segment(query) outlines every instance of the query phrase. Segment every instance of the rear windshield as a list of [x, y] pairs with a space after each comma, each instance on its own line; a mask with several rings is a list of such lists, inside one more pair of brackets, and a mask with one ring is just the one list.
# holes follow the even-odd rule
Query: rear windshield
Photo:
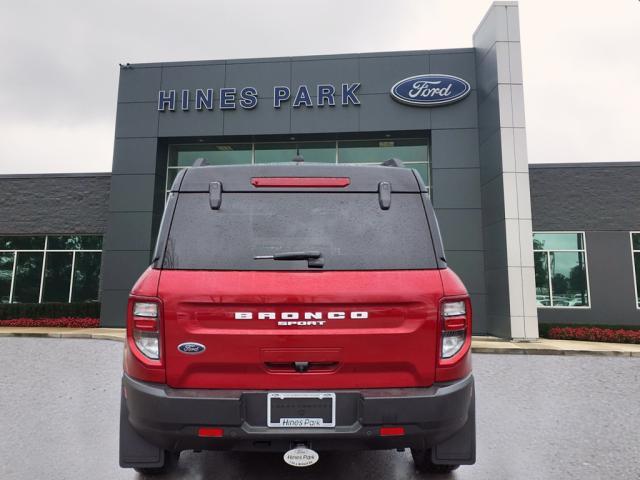
[[393, 193], [389, 210], [381, 210], [377, 193], [330, 193], [267, 192], [263, 193], [224, 193], [220, 210], [210, 209], [208, 193], [179, 193], [166, 245], [162, 266], [166, 269], [226, 270], [309, 270], [308, 262], [304, 260], [277, 261], [270, 259], [254, 259], [254, 257], [288, 252], [319, 251], [324, 259], [324, 270], [437, 269], [434, 250], [421, 196], [417, 193]]

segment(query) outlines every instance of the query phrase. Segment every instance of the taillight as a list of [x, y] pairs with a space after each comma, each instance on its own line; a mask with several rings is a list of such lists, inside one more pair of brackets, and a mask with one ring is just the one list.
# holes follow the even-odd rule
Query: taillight
[[444, 300], [441, 304], [441, 344], [440, 353], [441, 359], [448, 359], [460, 352], [467, 339], [467, 331], [470, 324], [470, 310], [467, 299], [456, 299], [454, 300]]
[[381, 437], [382, 436], [401, 436], [405, 435], [405, 431], [404, 427], [381, 427], [379, 432]]
[[139, 351], [149, 359], [158, 360], [160, 357], [160, 338], [159, 315], [159, 307], [158, 303], [145, 301], [147, 302], [134, 302], [132, 308], [133, 308], [132, 317], [132, 331], [134, 342]]
[[223, 437], [225, 431], [221, 428], [209, 427], [200, 427], [198, 430], [198, 436], [203, 437]]

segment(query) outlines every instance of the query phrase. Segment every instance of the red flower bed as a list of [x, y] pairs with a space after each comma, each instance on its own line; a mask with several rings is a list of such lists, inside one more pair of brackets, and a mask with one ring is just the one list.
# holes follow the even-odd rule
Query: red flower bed
[[633, 343], [640, 344], [640, 330], [611, 329], [596, 327], [554, 327], [549, 329], [547, 337], [551, 339], [578, 340], [602, 342], [625, 343]]
[[64, 317], [60, 318], [43, 318], [37, 319], [21, 318], [5, 320], [0, 320], [0, 327], [56, 327], [79, 328], [93, 328], [99, 326], [99, 319], [95, 318], [77, 318]]

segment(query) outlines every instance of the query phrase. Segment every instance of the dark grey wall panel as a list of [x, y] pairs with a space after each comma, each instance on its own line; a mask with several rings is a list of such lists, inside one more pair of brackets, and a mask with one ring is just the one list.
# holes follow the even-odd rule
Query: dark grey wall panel
[[481, 209], [441, 209], [436, 207], [436, 213], [442, 234], [445, 252], [453, 250], [470, 250], [483, 251], [481, 216]]
[[272, 107], [272, 99], [265, 99], [252, 110], [240, 110], [224, 112], [224, 135], [253, 135], [259, 132], [261, 134], [284, 134], [292, 131], [291, 120], [291, 111], [287, 108], [276, 109]]
[[479, 172], [479, 168], [467, 168], [459, 169], [449, 168], [443, 169], [433, 168], [432, 171], [434, 190], [434, 194], [437, 187], [437, 208], [477, 208], [481, 203]]
[[469, 293], [478, 294], [486, 294], [484, 274], [485, 267], [484, 264], [484, 256], [482, 251], [450, 251], [445, 252], [448, 266], [453, 269], [464, 282]]
[[312, 94], [316, 89], [318, 84], [333, 84], [338, 89], [342, 83], [354, 83], [360, 81], [359, 66], [359, 61], [357, 56], [353, 56], [348, 58], [331, 58], [314, 60], [308, 59], [294, 59], [291, 64], [291, 80], [290, 84], [293, 97], [298, 86], [303, 84], [308, 86]]
[[[503, 65], [497, 65], [497, 53], [496, 48], [500, 48], [503, 42], [494, 42], [486, 54], [487, 55], [478, 56], [477, 71], [477, 90], [480, 98], [487, 98], [492, 91], [497, 87], [499, 75], [498, 74], [498, 68], [503, 68]], [[501, 78], [508, 78], [508, 72], [501, 72]]]
[[156, 171], [156, 154], [158, 146], [157, 138], [117, 138], [114, 144], [113, 167], [113, 171], [122, 174], [154, 174]]
[[[503, 166], [502, 161], [502, 139], [500, 129], [495, 129], [492, 134], [480, 141], [479, 146], [479, 150], [480, 158], [482, 158], [480, 170], [482, 186], [493, 180], [501, 174]], [[478, 131], [479, 135], [482, 130], [482, 126], [481, 125]]]
[[538, 315], [541, 323], [581, 324], [622, 325], [640, 325], [640, 310], [636, 308], [636, 299], [633, 278], [633, 263], [630, 243], [629, 232], [623, 231], [586, 231], [586, 238], [588, 275], [591, 298], [591, 307], [587, 309], [579, 308], [538, 308]]
[[117, 265], [117, 268], [107, 268], [101, 277], [101, 285], [104, 290], [121, 289], [124, 287], [130, 289], [137, 280], [140, 275], [150, 264], [148, 252], [134, 251], [104, 251], [102, 260], [104, 265]]
[[485, 265], [487, 270], [499, 269], [503, 267], [507, 264], [507, 247], [504, 232], [506, 229], [506, 220], [502, 219], [502, 220], [484, 227], [484, 235], [483, 239], [485, 248]]
[[247, 86], [251, 86], [257, 89], [259, 98], [273, 98], [273, 88], [276, 86], [289, 86], [291, 82], [291, 62], [287, 61], [273, 62], [262, 61], [264, 62], [230, 63], [226, 64], [226, 78], [225, 85], [229, 87], [242, 88]]
[[430, 120], [431, 110], [422, 108], [410, 108], [393, 101], [388, 94], [360, 95], [362, 104], [359, 106], [360, 122], [360, 131], [367, 131], [400, 130], [406, 129], [409, 130], [426, 130], [430, 128]]
[[[478, 97], [478, 119], [479, 137], [481, 152], [481, 158], [483, 157], [482, 150], [482, 144], [490, 137], [499, 133], [500, 120], [499, 95], [498, 85], [495, 85], [486, 97]], [[479, 80], [482, 77], [478, 76]], [[498, 159], [502, 160], [499, 156]]]
[[159, 88], [161, 83], [161, 68], [157, 67], [143, 68], [125, 68], [120, 70], [120, 76], [118, 92], [118, 103], [129, 102], [156, 102]]
[[109, 290], [101, 289], [101, 314], [100, 325], [103, 327], [122, 327], [126, 325], [126, 312], [129, 290]]
[[190, 111], [183, 111], [178, 108], [174, 111], [168, 111], [158, 112], [158, 131], [157, 136], [162, 137], [201, 136], [218, 136], [223, 134], [223, 112], [217, 108], [217, 103], [216, 108], [211, 111], [206, 110], [200, 111], [196, 111], [192, 106]]
[[162, 89], [175, 89], [177, 94], [177, 99], [179, 90], [188, 89], [192, 91], [192, 96], [194, 90], [199, 88], [203, 89], [210, 88], [218, 89], [225, 85], [225, 62], [210, 62], [206, 65], [182, 66], [163, 66], [162, 77]]
[[116, 138], [121, 137], [158, 137], [158, 121], [157, 100], [152, 103], [119, 103], [117, 108], [115, 134]]
[[505, 219], [506, 217], [505, 200], [504, 183], [501, 176], [497, 176], [490, 181], [482, 185], [481, 190], [481, 194], [483, 209], [483, 225], [486, 226], [492, 225]]
[[104, 233], [107, 227], [107, 215], [110, 185], [110, 173], [98, 174], [0, 175], [0, 234], [11, 234]]
[[615, 164], [577, 164], [531, 165], [529, 172], [534, 230], [540, 231], [551, 230], [640, 230], [640, 162]]
[[432, 164], [432, 168], [466, 168], [479, 167], [478, 137], [478, 133], [476, 129], [449, 129], [447, 130], [433, 130], [431, 133], [431, 142]]
[[477, 128], [478, 124], [478, 116], [476, 92], [471, 90], [471, 93], [464, 99], [456, 103], [449, 105], [445, 108], [436, 108], [432, 110], [431, 117], [431, 125], [433, 129], [466, 128]]
[[389, 95], [390, 87], [400, 80], [404, 78], [421, 74], [429, 73], [429, 56], [423, 53], [416, 55], [387, 55], [378, 57], [374, 56], [360, 58], [360, 76], [364, 80], [360, 88], [359, 92], [363, 94], [372, 94], [372, 93]]
[[429, 59], [430, 63], [430, 73], [445, 74], [457, 76], [464, 79], [470, 84], [472, 89], [476, 89], [475, 54], [472, 52], [456, 53], [448, 52], [440, 54], [431, 54]]
[[113, 174], [111, 181], [111, 191], [109, 207], [109, 212], [126, 212], [130, 211], [147, 212], [153, 212], [154, 193], [156, 178], [154, 174], [140, 175], [127, 175]]
[[136, 250], [149, 251], [152, 246], [152, 212], [111, 212], [108, 220], [109, 230], [104, 242], [104, 250]]
[[485, 335], [489, 333], [488, 326], [487, 312], [486, 308], [487, 296], [486, 294], [471, 294], [472, 310], [473, 333], [476, 335]]
[[[347, 132], [358, 131], [359, 117], [359, 106], [353, 105], [346, 107], [338, 106], [330, 107], [332, 106], [315, 107], [311, 108], [303, 107], [291, 110], [291, 133], [318, 133]], [[317, 99], [313, 98], [314, 106]]]

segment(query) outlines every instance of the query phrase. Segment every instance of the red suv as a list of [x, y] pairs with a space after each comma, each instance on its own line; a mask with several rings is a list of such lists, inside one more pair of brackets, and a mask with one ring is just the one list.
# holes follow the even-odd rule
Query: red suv
[[320, 451], [360, 449], [411, 449], [416, 466], [420, 471], [445, 472], [475, 461], [475, 413], [474, 382], [471, 373], [471, 303], [463, 283], [447, 266], [436, 218], [420, 174], [393, 160], [379, 166], [306, 164], [298, 163], [243, 166], [201, 166], [182, 171], [175, 180], [165, 208], [152, 264], [134, 286], [129, 298], [120, 423], [120, 465], [149, 474], [164, 472], [175, 465], [182, 450], [226, 450], [282, 452], [288, 464], [299, 466], [314, 464]]

